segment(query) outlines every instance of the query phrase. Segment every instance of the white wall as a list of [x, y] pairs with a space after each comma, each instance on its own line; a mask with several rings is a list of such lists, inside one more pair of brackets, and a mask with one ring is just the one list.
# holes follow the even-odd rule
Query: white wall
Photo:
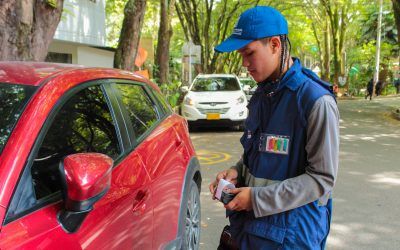
[[114, 53], [115, 52], [98, 49], [85, 46], [78, 46], [77, 51], [77, 63], [81, 65], [97, 67], [103, 67], [112, 68], [113, 66]]
[[48, 51], [51, 52], [61, 53], [70, 54], [72, 55], [72, 64], [78, 64], [77, 55], [77, 45], [71, 44], [66, 43], [62, 41], [58, 41], [54, 40], [50, 43]]
[[69, 43], [62, 41], [57, 40], [53, 40], [49, 47], [49, 52], [54, 52], [58, 53], [71, 54], [72, 58], [72, 64], [77, 64], [92, 67], [103, 67], [112, 68], [113, 66], [114, 52], [102, 49], [95, 48], [79, 44]]
[[97, 46], [105, 46], [106, 42], [105, 23], [105, 0], [64, 0], [64, 9], [63, 16], [59, 24], [54, 37], [55, 39], [72, 42]]

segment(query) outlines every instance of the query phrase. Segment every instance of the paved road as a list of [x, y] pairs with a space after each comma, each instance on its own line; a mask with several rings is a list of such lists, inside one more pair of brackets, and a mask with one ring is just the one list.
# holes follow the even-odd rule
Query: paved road
[[[399, 216], [400, 206], [400, 121], [395, 120], [390, 117], [390, 110], [395, 107], [400, 107], [400, 96], [369, 101], [363, 99], [355, 100], [340, 100], [339, 105], [341, 116], [341, 139], [339, 175], [334, 193], [334, 210], [330, 236], [328, 240], [327, 249], [400, 249], [400, 220]], [[208, 190], [208, 185], [218, 171], [225, 169], [236, 162], [241, 152], [241, 147], [239, 140], [241, 133], [226, 130], [210, 130], [191, 132], [192, 139], [202, 164], [203, 183], [201, 195], [202, 209], [202, 227], [200, 249], [216, 249], [222, 228], [227, 222], [222, 204], [211, 200]]]

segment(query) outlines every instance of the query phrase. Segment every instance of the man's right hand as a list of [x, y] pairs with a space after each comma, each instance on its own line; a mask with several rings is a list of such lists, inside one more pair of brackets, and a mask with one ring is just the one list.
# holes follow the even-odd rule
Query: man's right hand
[[210, 193], [212, 194], [212, 198], [215, 199], [215, 193], [214, 195], [217, 186], [220, 179], [224, 179], [236, 185], [237, 183], [237, 181], [238, 173], [236, 169], [228, 169], [218, 173], [216, 177], [216, 180], [212, 182], [209, 186]]

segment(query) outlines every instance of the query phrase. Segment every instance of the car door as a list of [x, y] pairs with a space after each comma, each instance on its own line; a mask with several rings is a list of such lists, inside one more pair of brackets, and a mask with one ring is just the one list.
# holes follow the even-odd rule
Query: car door
[[154, 213], [153, 221], [154, 225], [153, 227], [154, 231], [152, 240], [154, 249], [162, 248], [168, 242], [175, 239], [177, 232], [179, 217], [178, 217], [181, 200], [183, 179], [189, 159], [189, 153], [186, 147], [189, 138], [184, 138], [184, 134], [178, 134], [177, 131], [184, 131], [184, 120], [176, 115], [172, 115], [172, 112], [156, 98], [154, 92], [147, 87], [123, 82], [118, 82], [115, 86], [120, 93], [123, 104], [126, 108], [134, 136], [134, 140], [137, 144], [136, 151], [140, 154], [146, 168], [152, 180], [151, 188]]
[[[87, 83], [70, 91], [59, 101], [42, 130], [28, 160], [10, 204], [8, 208], [6, 220], [1, 232], [0, 245], [2, 249], [128, 249], [139, 247], [150, 250], [151, 242], [144, 242], [139, 235], [149, 233], [151, 236], [152, 226], [152, 216], [151, 197], [149, 193], [150, 178], [144, 167], [141, 157], [135, 151], [128, 151], [130, 143], [127, 139], [126, 128], [115, 98], [112, 93], [107, 90], [109, 85], [103, 81]], [[97, 152], [105, 154], [113, 158], [114, 164], [111, 187], [104, 197], [94, 205], [94, 209], [88, 214], [77, 232], [69, 233], [64, 230], [56, 218], [63, 206], [58, 168], [59, 162], [67, 155], [80, 152]]]

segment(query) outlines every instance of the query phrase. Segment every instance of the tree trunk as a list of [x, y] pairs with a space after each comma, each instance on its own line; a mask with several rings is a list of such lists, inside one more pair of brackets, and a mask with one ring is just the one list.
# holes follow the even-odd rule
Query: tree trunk
[[160, 84], [168, 83], [169, 73], [169, 55], [170, 41], [173, 32], [171, 26], [171, 21], [172, 11], [174, 4], [175, 0], [160, 0], [160, 23], [158, 35], [158, 42], [156, 52], [156, 59], [155, 64], [158, 65], [158, 70], [155, 75], [155, 76]]
[[[394, 16], [395, 17], [395, 21], [397, 29], [397, 41], [399, 48], [400, 46], [400, 0], [392, 0]], [[399, 68], [400, 66], [400, 56], [399, 58]]]
[[323, 70], [322, 79], [325, 81], [329, 82], [330, 80], [330, 59], [331, 55], [330, 50], [331, 52], [330, 45], [330, 35], [329, 37], [330, 28], [327, 22], [326, 25], [326, 32], [324, 32], [324, 46], [325, 48], [323, 58], [324, 58], [323, 63]]
[[53, 6], [53, 1], [33, 0], [0, 0], [0, 60], [44, 61], [48, 50], [49, 45], [53, 38], [56, 29], [60, 20], [63, 7], [63, 0], [59, 0], [55, 1]]
[[118, 68], [130, 71], [134, 71], [134, 64], [137, 53], [140, 38], [140, 34], [143, 22], [146, 4], [146, 0], [130, 0], [125, 4], [124, 14], [124, 18], [118, 45], [114, 57], [114, 68]]
[[[221, 0], [217, 1], [213, 0], [204, 0], [200, 1], [196, 0], [176, 0], [176, 11], [184, 32], [186, 39], [191, 39], [194, 44], [201, 46], [201, 65], [194, 65], [197, 73], [203, 72], [212, 73], [220, 71], [223, 71], [224, 65], [220, 65], [221, 60], [224, 56], [219, 53], [214, 53], [213, 48], [228, 36], [230, 35], [234, 18], [236, 19], [239, 13], [251, 6], [257, 5], [260, 1], [258, 0], [239, 1]], [[222, 7], [216, 11], [215, 4], [216, 3]], [[230, 70], [227, 66], [225, 70]]]

